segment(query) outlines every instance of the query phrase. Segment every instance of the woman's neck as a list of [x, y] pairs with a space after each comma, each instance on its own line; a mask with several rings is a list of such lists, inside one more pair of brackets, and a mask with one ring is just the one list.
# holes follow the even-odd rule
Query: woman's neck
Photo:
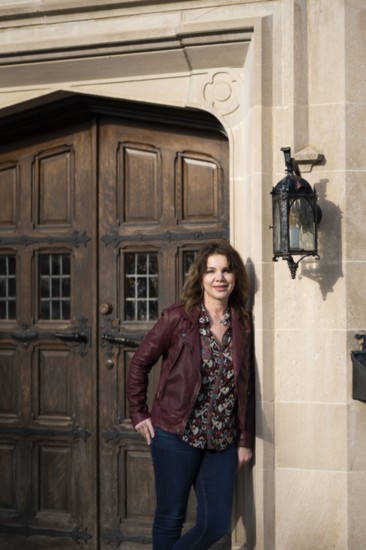
[[207, 299], [204, 303], [205, 307], [209, 314], [212, 320], [216, 321], [217, 322], [222, 320], [225, 315], [228, 306], [228, 302], [219, 302], [208, 300]]

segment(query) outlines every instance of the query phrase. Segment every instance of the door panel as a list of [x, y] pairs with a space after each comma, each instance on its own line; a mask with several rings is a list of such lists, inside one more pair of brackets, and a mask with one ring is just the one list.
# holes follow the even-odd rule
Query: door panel
[[[92, 240], [95, 234], [95, 216], [91, 216], [95, 204], [92, 171], [92, 125], [87, 124], [53, 135], [31, 140], [30, 144], [9, 146], [0, 156], [0, 187], [6, 208], [1, 210], [0, 265], [0, 367], [1, 374], [0, 407], [0, 472], [2, 491], [0, 499], [0, 545], [2, 549], [75, 549], [78, 540], [88, 541], [89, 548], [97, 548], [96, 451], [96, 413], [92, 398], [95, 394], [95, 370], [89, 330], [93, 323], [92, 290], [95, 286], [92, 275], [95, 258]], [[80, 292], [81, 287], [91, 291]]]
[[[227, 141], [221, 136], [195, 131], [178, 132], [176, 128], [121, 123], [105, 118], [100, 123], [100, 169], [99, 178], [100, 200], [100, 301], [110, 306], [101, 316], [102, 333], [110, 339], [101, 346], [100, 394], [101, 534], [101, 548], [107, 550], [112, 542], [121, 548], [136, 549], [151, 546], [151, 526], [155, 500], [151, 460], [149, 450], [143, 440], [133, 430], [128, 417], [125, 386], [128, 367], [134, 348], [156, 321], [162, 309], [178, 299], [184, 276], [198, 248], [209, 239], [227, 237], [228, 211], [227, 158]], [[148, 399], [152, 402], [159, 375], [159, 364], [150, 373]], [[193, 518], [190, 509], [188, 522]]]

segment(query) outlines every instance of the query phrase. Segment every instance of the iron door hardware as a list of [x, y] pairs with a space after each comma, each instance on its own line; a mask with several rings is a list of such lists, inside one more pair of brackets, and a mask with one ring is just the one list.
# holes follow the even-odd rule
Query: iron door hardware
[[124, 333], [120, 332], [118, 327], [113, 327], [113, 318], [109, 315], [105, 317], [105, 320], [101, 335], [101, 339], [104, 344], [105, 350], [105, 354], [110, 358], [113, 354], [113, 345], [135, 348], [139, 346], [145, 335], [144, 333], [138, 332], [129, 332]]
[[109, 343], [116, 344], [124, 346], [133, 347], [138, 347], [140, 343], [127, 337], [127, 335], [124, 335], [120, 333], [118, 335], [114, 335], [106, 333], [102, 333], [101, 338], [103, 340]]
[[195, 231], [191, 232], [181, 231], [167, 231], [159, 233], [139, 233], [131, 235], [121, 235], [115, 230], [105, 234], [101, 239], [106, 246], [110, 245], [116, 248], [123, 242], [127, 241], [131, 242], [138, 241], [136, 242], [151, 241], [160, 241], [169, 242], [185, 240], [189, 239], [198, 242], [205, 240], [211, 240], [228, 239], [229, 235], [229, 231], [227, 227], [225, 227], [219, 231]]
[[141, 436], [136, 432], [132, 432], [125, 429], [119, 426], [111, 426], [102, 433], [102, 437], [105, 439], [106, 443], [110, 443], [116, 445], [120, 445], [122, 442], [127, 440], [132, 441], [141, 441]]
[[90, 346], [91, 340], [91, 328], [87, 326], [87, 319], [82, 316], [79, 319], [79, 326], [70, 331], [57, 331], [53, 332], [39, 331], [32, 329], [26, 324], [22, 323], [19, 328], [11, 332], [0, 332], [0, 339], [11, 339], [22, 343], [26, 347], [32, 342], [39, 340], [43, 340], [56, 339], [67, 342], [73, 342], [79, 344], [79, 354], [84, 357], [87, 353], [87, 347]]
[[67, 244], [71, 244], [73, 247], [78, 248], [81, 246], [86, 246], [91, 239], [86, 233], [75, 230], [71, 235], [59, 237], [53, 236], [34, 236], [24, 235], [13, 237], [0, 237], [0, 245], [22, 245], [26, 247], [35, 244], [52, 244], [56, 243]]
[[84, 441], [84, 442], [92, 435], [86, 427], [81, 427], [77, 425], [73, 425], [68, 428], [55, 428], [35, 426], [6, 426], [2, 425], [0, 428], [0, 435], [5, 436], [14, 436], [22, 438], [27, 437], [55, 437], [60, 438], [65, 437], [72, 438], [75, 442]]

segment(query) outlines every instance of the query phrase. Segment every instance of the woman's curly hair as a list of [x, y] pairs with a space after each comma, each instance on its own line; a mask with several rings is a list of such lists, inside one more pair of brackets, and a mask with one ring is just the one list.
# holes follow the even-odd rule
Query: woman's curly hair
[[209, 243], [201, 248], [189, 269], [183, 287], [181, 297], [187, 311], [190, 311], [201, 304], [203, 300], [203, 289], [202, 280], [207, 267], [207, 257], [217, 254], [227, 257], [229, 267], [235, 276], [235, 287], [230, 295], [229, 302], [230, 306], [234, 308], [239, 318], [243, 319], [248, 316], [246, 305], [249, 294], [249, 282], [247, 273], [244, 264], [240, 255], [230, 244], [225, 241], [223, 241]]

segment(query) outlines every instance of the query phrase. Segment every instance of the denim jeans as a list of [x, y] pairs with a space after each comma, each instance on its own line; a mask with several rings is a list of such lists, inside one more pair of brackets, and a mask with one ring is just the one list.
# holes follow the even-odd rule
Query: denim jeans
[[[155, 436], [152, 441], [151, 448], [155, 476], [156, 498], [157, 502], [153, 527], [153, 550], [206, 550], [215, 542], [227, 534], [230, 528], [231, 514], [237, 463], [237, 453], [236, 446], [232, 445], [224, 451], [206, 450], [197, 449], [182, 441], [180, 437], [159, 428], [155, 428]], [[193, 485], [195, 490], [197, 503], [196, 525], [181, 537], [182, 528], [185, 518], [190, 490]]]

